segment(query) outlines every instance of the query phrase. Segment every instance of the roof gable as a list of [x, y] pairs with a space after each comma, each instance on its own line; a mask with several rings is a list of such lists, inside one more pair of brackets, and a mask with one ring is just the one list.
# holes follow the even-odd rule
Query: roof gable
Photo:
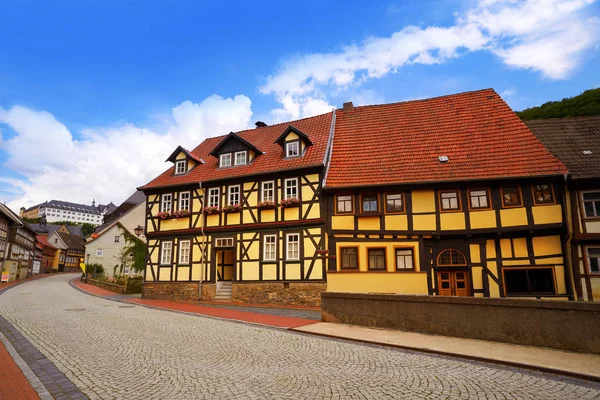
[[274, 142], [278, 144], [283, 147], [285, 139], [289, 134], [293, 132], [294, 133], [298, 136], [304, 141], [306, 145], [311, 145], [313, 144], [309, 137], [303, 132], [297, 128], [290, 124]]
[[202, 159], [197, 157], [190, 152], [186, 149], [179, 145], [171, 155], [167, 158], [165, 162], [171, 162], [176, 163], [174, 162], [177, 160], [177, 156], [181, 153], [185, 153], [186, 157], [195, 161], [201, 164], [205, 162]]
[[[565, 166], [546, 149], [493, 89], [482, 90], [429, 99], [381, 105], [355, 107], [346, 111], [338, 110], [337, 115], [332, 153], [325, 183], [326, 188], [469, 180], [476, 180], [538, 176], [562, 175], [567, 172]], [[440, 156], [448, 156], [448, 162], [441, 162]]]
[[248, 141], [234, 133], [235, 132], [231, 132], [225, 136], [221, 142], [215, 146], [213, 150], [208, 154], [218, 158], [218, 154], [223, 153], [236, 151], [251, 150], [255, 151], [258, 155], [263, 153], [254, 145]]

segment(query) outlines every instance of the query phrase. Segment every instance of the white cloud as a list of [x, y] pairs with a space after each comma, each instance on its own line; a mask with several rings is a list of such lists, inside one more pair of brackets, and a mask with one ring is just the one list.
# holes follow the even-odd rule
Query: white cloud
[[368, 80], [382, 77], [408, 64], [438, 64], [465, 53], [476, 51], [489, 51], [496, 55], [509, 67], [539, 71], [544, 76], [551, 79], [564, 79], [579, 65], [581, 53], [599, 41], [599, 20], [587, 14], [592, 0], [480, 0], [476, 6], [461, 14], [457, 14], [453, 25], [446, 27], [431, 26], [423, 27], [409, 26], [387, 37], [372, 37], [357, 45], [345, 46], [338, 52], [307, 54], [294, 57], [284, 62], [276, 73], [268, 77], [259, 90], [264, 94], [273, 94], [283, 107], [273, 112], [279, 118], [295, 118], [312, 115], [315, 110], [321, 112], [321, 108], [312, 109], [305, 106], [316, 98], [323, 104], [327, 104], [326, 91], [346, 90], [360, 85]]
[[30, 206], [46, 200], [57, 199], [88, 204], [95, 198], [97, 203], [113, 201], [118, 204], [134, 191], [136, 187], [146, 183], [168, 167], [163, 161], [179, 143], [191, 150], [205, 138], [220, 135], [247, 128], [252, 115], [250, 98], [242, 95], [228, 98], [212, 95], [200, 103], [184, 102], [172, 109], [172, 124], [163, 133], [129, 124], [114, 128], [85, 129], [81, 134], [77, 140], [67, 128], [46, 111], [36, 111], [18, 105], [8, 110], [0, 109], [0, 122], [9, 125], [17, 135], [1, 143], [0, 145], [9, 156], [4, 166], [27, 177], [26, 181], [3, 177], [0, 181], [6, 193], [17, 191], [19, 195], [7, 204], [16, 211], [22, 206]]

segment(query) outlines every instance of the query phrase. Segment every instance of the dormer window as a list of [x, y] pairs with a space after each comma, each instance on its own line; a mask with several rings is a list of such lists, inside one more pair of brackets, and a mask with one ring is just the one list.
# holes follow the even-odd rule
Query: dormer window
[[220, 167], [230, 167], [231, 165], [231, 153], [225, 153], [227, 154], [222, 154], [219, 156], [220, 162]]
[[299, 156], [300, 152], [299, 148], [300, 146], [299, 141], [294, 141], [292, 142], [286, 142], [286, 157], [295, 157]]
[[179, 175], [180, 174], [184, 174], [186, 171], [186, 160], [177, 160], [175, 164], [175, 174]]
[[238, 151], [240, 152], [235, 152], [235, 165], [243, 165], [247, 164], [247, 151]]

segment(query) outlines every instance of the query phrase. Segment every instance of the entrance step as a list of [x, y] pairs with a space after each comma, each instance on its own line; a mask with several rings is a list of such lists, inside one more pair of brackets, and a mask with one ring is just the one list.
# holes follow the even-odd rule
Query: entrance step
[[231, 299], [232, 291], [232, 282], [228, 281], [218, 281], [217, 283], [215, 300], [227, 300]]

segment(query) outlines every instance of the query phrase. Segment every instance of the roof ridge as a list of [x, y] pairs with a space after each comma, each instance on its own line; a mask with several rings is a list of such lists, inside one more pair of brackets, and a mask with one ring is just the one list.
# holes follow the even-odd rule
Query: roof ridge
[[[450, 97], [454, 97], [473, 93], [477, 93], [482, 92], [491, 91], [501, 97], [493, 88], [487, 88], [481, 89], [461, 92], [438, 96], [434, 97], [430, 97], [422, 99], [418, 99], [406, 100], [390, 103], [378, 104], [374, 104], [358, 106], [354, 106], [354, 109], [359, 109], [381, 107], [394, 106], [394, 105], [410, 103], [427, 102], [445, 98]], [[338, 108], [337, 110], [343, 111], [343, 108]]]

